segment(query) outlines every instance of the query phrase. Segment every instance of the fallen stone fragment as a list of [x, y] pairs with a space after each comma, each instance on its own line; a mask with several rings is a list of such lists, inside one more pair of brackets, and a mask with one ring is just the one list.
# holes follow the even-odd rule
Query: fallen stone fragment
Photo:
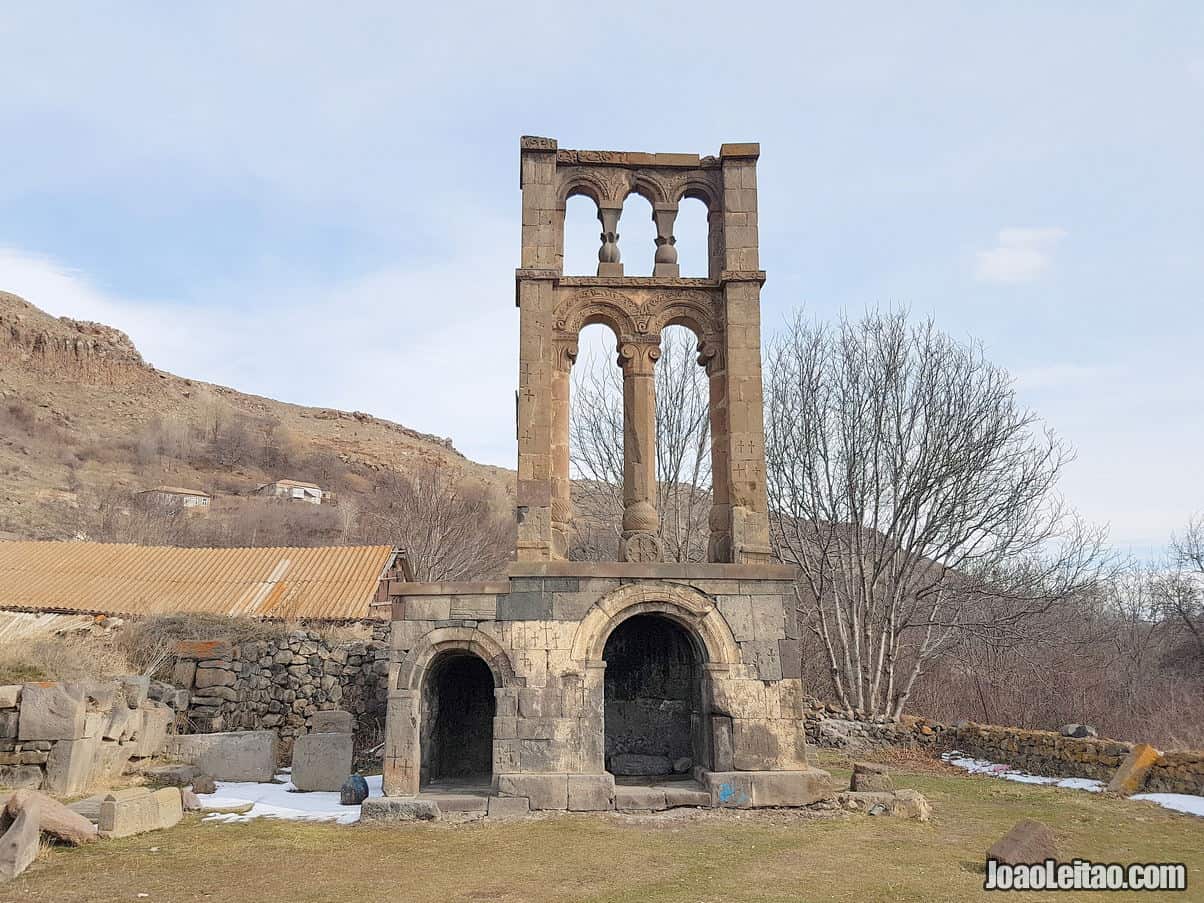
[[1056, 841], [1052, 831], [1047, 825], [1032, 819], [1023, 819], [988, 849], [986, 857], [1008, 865], [1043, 863], [1047, 859], [1058, 859]]
[[119, 838], [154, 830], [160, 827], [160, 810], [158, 800], [145, 788], [131, 788], [112, 792], [102, 801], [100, 809], [99, 830], [102, 837], [112, 837]]
[[193, 784], [196, 779], [203, 774], [202, 769], [195, 765], [189, 764], [168, 764], [144, 769], [143, 773], [153, 783], [168, 786], [183, 787]]
[[194, 793], [201, 794], [211, 794], [217, 792], [216, 783], [213, 777], [207, 774], [199, 774], [193, 781], [191, 786]]
[[1112, 778], [1107, 787], [1107, 791], [1127, 796], [1137, 792], [1144, 784], [1149, 771], [1162, 757], [1162, 753], [1149, 744], [1135, 744]]
[[184, 811], [188, 812], [202, 810], [202, 805], [196, 793], [190, 789], [185, 788], [181, 790], [181, 803]]
[[8, 799], [5, 810], [8, 816], [15, 818], [24, 810], [36, 809], [41, 830], [68, 844], [77, 846], [96, 840], [98, 836], [97, 827], [90, 820], [50, 797], [37, 791], [27, 790], [19, 790]]
[[15, 818], [0, 817], [0, 877], [0, 881], [10, 880], [21, 874], [38, 855], [40, 832], [37, 810], [32, 808], [22, 810]]
[[1089, 725], [1073, 723], [1068, 723], [1060, 727], [1059, 732], [1062, 736], [1074, 738], [1080, 738], [1097, 737], [1098, 734], [1095, 728]]

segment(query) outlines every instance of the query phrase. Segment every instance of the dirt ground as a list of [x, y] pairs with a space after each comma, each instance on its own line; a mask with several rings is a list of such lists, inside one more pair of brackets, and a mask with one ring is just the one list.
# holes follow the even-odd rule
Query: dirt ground
[[[896, 764], [896, 785], [917, 788], [933, 802], [934, 818], [927, 824], [845, 813], [704, 811], [680, 810], [655, 816], [561, 815], [507, 823], [428, 824], [391, 827], [347, 826], [262, 820], [242, 825], [207, 825], [194, 815], [175, 829], [75, 849], [53, 848], [16, 881], [0, 886], [0, 900], [27, 903], [76, 903], [80, 901], [254, 901], [260, 903], [455, 901], [614, 903], [726, 903], [730, 901], [967, 901], [1001, 896], [982, 892], [984, 849], [1021, 817], [1036, 817], [1055, 828], [1063, 860], [1081, 856], [1098, 862], [1182, 861], [1189, 865], [1187, 894], [1007, 894], [1012, 900], [1141, 899], [1204, 900], [1204, 820], [1163, 810], [1152, 804], [950, 773], [937, 764]], [[828, 754], [820, 763], [843, 776], [845, 762]]]

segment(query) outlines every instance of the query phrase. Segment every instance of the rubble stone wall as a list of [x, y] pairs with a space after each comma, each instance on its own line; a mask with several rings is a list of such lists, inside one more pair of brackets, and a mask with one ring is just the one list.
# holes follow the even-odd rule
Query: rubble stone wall
[[[951, 726], [916, 716], [904, 716], [898, 723], [849, 719], [835, 707], [811, 700], [804, 714], [807, 742], [820, 747], [857, 749], [865, 746], [882, 745], [961, 751], [975, 757], [1005, 764], [1039, 775], [1088, 778], [1108, 782], [1134, 745], [1130, 742], [1095, 737], [1071, 738], [1056, 732], [963, 722]], [[1169, 750], [1149, 772], [1143, 791], [1204, 794], [1204, 751], [1194, 750]]]
[[280, 753], [287, 758], [295, 738], [308, 732], [312, 716], [318, 711], [340, 709], [353, 713], [361, 745], [376, 745], [380, 740], [388, 694], [389, 644], [384, 639], [346, 643], [333, 642], [315, 631], [295, 631], [277, 639], [245, 642], [237, 645], [223, 642], [180, 643], [172, 682], [189, 690], [188, 720], [191, 733], [274, 729], [280, 738]]

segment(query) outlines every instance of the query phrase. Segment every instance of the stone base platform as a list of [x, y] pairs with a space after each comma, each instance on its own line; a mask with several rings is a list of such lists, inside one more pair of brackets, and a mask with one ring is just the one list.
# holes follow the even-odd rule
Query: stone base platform
[[836, 797], [837, 789], [830, 775], [821, 769], [811, 767], [794, 771], [746, 771], [716, 772], [696, 769], [695, 780], [629, 781], [616, 785], [612, 775], [499, 775], [496, 790], [480, 787], [431, 787], [412, 797], [371, 798], [362, 805], [363, 819], [371, 821], [399, 821], [428, 820], [446, 815], [464, 818], [515, 817], [534, 811], [594, 811], [647, 812], [682, 807], [717, 808], [769, 808], [802, 807]]

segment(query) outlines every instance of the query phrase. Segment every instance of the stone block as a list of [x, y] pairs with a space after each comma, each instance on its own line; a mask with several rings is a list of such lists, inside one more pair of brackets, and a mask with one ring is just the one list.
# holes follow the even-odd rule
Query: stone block
[[197, 671], [194, 685], [197, 690], [213, 687], [234, 687], [236, 680], [236, 675], [231, 671], [215, 668], [202, 668]]
[[1032, 819], [1023, 819], [998, 840], [987, 850], [986, 857], [1007, 865], [1032, 864], [1041, 863], [1048, 859], [1059, 859], [1056, 840], [1052, 831], [1047, 825]]
[[541, 591], [526, 591], [522, 592], [514, 592], [498, 595], [497, 616], [499, 621], [512, 620], [547, 620], [552, 618], [553, 596]]
[[109, 716], [107, 725], [103, 730], [102, 735], [103, 739], [122, 740], [129, 736], [131, 730], [130, 725], [133, 719], [133, 711], [125, 706], [120, 706], [113, 709]]
[[98, 835], [96, 826], [87, 818], [45, 794], [30, 790], [19, 790], [10, 796], [4, 808], [9, 817], [16, 818], [25, 808], [36, 808], [40, 830], [69, 845], [78, 846], [96, 839]]
[[747, 642], [755, 639], [754, 624], [751, 601], [747, 595], [725, 595], [718, 598], [718, 607], [731, 630], [737, 642]]
[[160, 825], [160, 812], [158, 802], [149, 790], [140, 787], [115, 791], [107, 794], [101, 802], [98, 825], [100, 836], [108, 838], [118, 838], [156, 830]]
[[9, 710], [0, 710], [0, 739], [9, 739], [16, 738], [18, 733], [19, 719], [19, 712], [14, 709]]
[[43, 770], [36, 765], [28, 764], [17, 765], [13, 764], [0, 765], [0, 788], [25, 789], [39, 789], [43, 782]]
[[571, 811], [600, 811], [614, 808], [615, 792], [614, 778], [611, 774], [593, 775], [569, 774], [568, 782], [567, 808]]
[[86, 708], [86, 698], [80, 687], [67, 684], [45, 682], [24, 685], [22, 689], [18, 737], [22, 740], [75, 740], [84, 737]]
[[372, 823], [436, 820], [441, 816], [439, 808], [434, 802], [426, 799], [395, 797], [370, 797], [361, 803], [361, 822]]
[[595, 592], [575, 592], [571, 593], [557, 593], [552, 596], [552, 616], [555, 620], [578, 621], [582, 619], [599, 599], [599, 594]]
[[711, 803], [711, 793], [692, 783], [683, 782], [679, 783], [666, 783], [663, 787], [667, 808], [684, 807], [709, 807]]
[[99, 793], [68, 804], [67, 808], [86, 819], [94, 824], [99, 822], [101, 804], [108, 793]]
[[137, 709], [146, 701], [149, 690], [150, 679], [148, 675], [127, 675], [117, 679], [128, 708]]
[[568, 808], [568, 774], [503, 774], [498, 777], [498, 791], [500, 795], [527, 797], [531, 810], [564, 810]]
[[0, 708], [6, 709], [11, 708], [16, 708], [19, 703], [21, 695], [21, 685], [5, 685], [0, 687]]
[[192, 687], [197, 669], [195, 660], [178, 659], [173, 668], [171, 683], [186, 690]]
[[199, 766], [207, 774], [220, 781], [247, 781], [264, 782], [272, 780], [275, 774], [277, 755], [277, 734], [273, 731], [236, 731], [219, 733], [180, 735], [170, 737], [165, 746], [166, 756]]
[[108, 741], [97, 738], [93, 750], [92, 764], [87, 782], [91, 786], [109, 786], [119, 779], [127, 766], [133, 748], [133, 744], [121, 744], [115, 741]]
[[99, 738], [64, 740], [54, 744], [51, 750], [46, 764], [45, 791], [56, 796], [74, 796], [86, 791], [90, 782], [96, 753], [99, 746]]
[[652, 810], [657, 811], [667, 808], [666, 794], [663, 788], [636, 786], [624, 786], [620, 785], [615, 787], [615, 798], [614, 805], [617, 810], [624, 811]]
[[666, 756], [626, 753], [612, 755], [610, 762], [610, 770], [612, 774], [620, 776], [656, 776], [670, 774], [674, 771], [672, 763]]
[[784, 679], [800, 679], [802, 675], [802, 659], [801, 644], [798, 639], [780, 639], [778, 643], [781, 672]]
[[158, 755], [164, 748], [169, 730], [175, 719], [175, 713], [168, 705], [150, 700], [139, 711], [141, 715], [141, 724], [130, 754], [136, 758], [146, 758]]
[[448, 620], [450, 616], [451, 600], [450, 596], [408, 596], [405, 600], [405, 615], [407, 620]]
[[858, 762], [854, 764], [850, 787], [853, 792], [888, 792], [894, 790], [893, 782], [885, 766], [875, 763]]
[[424, 790], [422, 798], [427, 799], [436, 804], [442, 814], [455, 813], [469, 815], [475, 814], [482, 816], [486, 815], [488, 796], [466, 793], [447, 793], [443, 794], [426, 792]]
[[310, 719], [310, 733], [353, 733], [355, 724], [352, 713], [341, 710], [328, 710], [316, 712]]
[[926, 798], [917, 791], [910, 789], [901, 789], [893, 793], [894, 800], [891, 809], [891, 815], [898, 817], [926, 822], [930, 819], [932, 810], [931, 805]]
[[0, 828], [4, 829], [0, 837], [0, 881], [12, 880], [22, 873], [34, 860], [38, 854], [40, 837], [39, 819], [36, 809], [30, 808], [24, 810], [13, 819], [6, 818], [0, 819]]
[[152, 796], [157, 806], [158, 812], [158, 828], [172, 828], [180, 822], [183, 816], [183, 803], [180, 787], [165, 787], [153, 792]]
[[1162, 753], [1149, 744], [1135, 744], [1107, 786], [1107, 791], [1127, 796], [1139, 791], [1144, 784], [1149, 771], [1162, 757]]
[[524, 797], [506, 797], [492, 796], [488, 798], [487, 817], [492, 818], [512, 818], [524, 816], [529, 814], [530, 808], [529, 800]]
[[203, 773], [199, 767], [191, 764], [167, 764], [146, 769], [142, 772], [151, 783], [165, 786], [184, 787], [192, 785], [195, 779]]
[[706, 772], [704, 785], [711, 795], [711, 805], [717, 807], [788, 807], [809, 805], [820, 800], [833, 798], [836, 794], [830, 774], [814, 767], [796, 771], [760, 771]]
[[292, 763], [292, 783], [301, 791], [339, 791], [352, 771], [353, 737], [350, 733], [316, 733], [298, 737], [294, 744]]

